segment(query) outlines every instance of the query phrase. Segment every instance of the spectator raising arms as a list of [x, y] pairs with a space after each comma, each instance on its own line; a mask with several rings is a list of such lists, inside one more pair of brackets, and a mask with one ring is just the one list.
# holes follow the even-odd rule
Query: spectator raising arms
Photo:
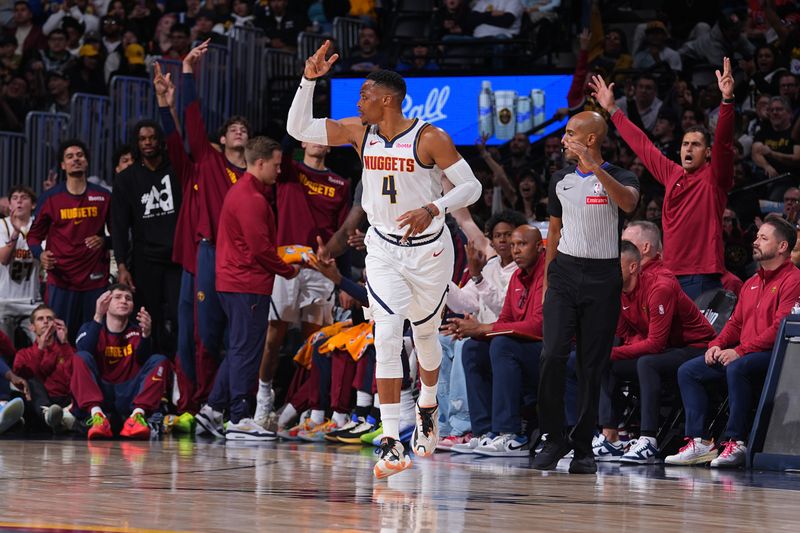
[[722, 216], [727, 200], [727, 192], [733, 187], [733, 140], [734, 120], [733, 79], [730, 60], [725, 58], [723, 72], [717, 71], [718, 85], [723, 98], [712, 154], [709, 134], [703, 127], [692, 127], [684, 133], [681, 148], [681, 164], [676, 164], [661, 153], [641, 130], [634, 125], [616, 105], [613, 92], [614, 84], [606, 85], [602, 78], [594, 76], [592, 84], [597, 100], [611, 115], [611, 119], [622, 137], [634, 151], [654, 178], [666, 188], [662, 214], [664, 237], [664, 263], [678, 278], [685, 292], [693, 299], [707, 290], [721, 287], [720, 276], [724, 271], [722, 228]]

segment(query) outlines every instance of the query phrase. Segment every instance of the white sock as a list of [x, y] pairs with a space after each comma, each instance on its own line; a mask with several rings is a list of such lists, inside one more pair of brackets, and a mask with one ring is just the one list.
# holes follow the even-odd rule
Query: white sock
[[285, 427], [297, 415], [297, 411], [291, 403], [287, 403], [279, 417], [278, 424], [279, 427]]
[[433, 407], [437, 405], [437, 401], [436, 396], [437, 394], [438, 384], [431, 386], [426, 385], [425, 383], [420, 380], [421, 389], [420, 394], [418, 399], [418, 403], [420, 407]]
[[414, 425], [416, 422], [416, 413], [415, 409], [416, 403], [411, 389], [401, 390], [400, 404], [401, 406], [400, 422], [403, 427]]
[[[380, 398], [378, 393], [376, 393], [373, 398], [373, 406], [376, 408], [380, 408], [381, 406]], [[401, 393], [401, 399], [402, 397], [402, 391]]]
[[91, 413], [90, 411], [91, 416], [98, 414], [105, 416], [105, 415], [101, 407], [97, 406], [91, 408]]
[[271, 394], [272, 388], [272, 382], [271, 380], [267, 382], [263, 381], [259, 379], [258, 397], [262, 397], [266, 398]]
[[135, 416], [136, 414], [140, 414], [145, 417], [145, 413], [143, 409], [139, 408], [135, 408], [132, 412], [130, 416]]
[[640, 436], [639, 439], [647, 439], [653, 446], [657, 448], [657, 440], [655, 437], [645, 436]]
[[369, 407], [373, 405], [373, 396], [370, 394], [359, 390], [357, 391], [356, 404], [357, 407]]
[[398, 403], [394, 404], [382, 404], [380, 407], [382, 423], [383, 423], [383, 432], [384, 436], [399, 440], [399, 425], [401, 404]]
[[312, 422], [316, 425], [320, 424], [324, 422], [324, 416], [325, 412], [322, 410], [313, 410], [312, 409], [310, 419], [311, 417]]
[[343, 427], [347, 423], [348, 419], [348, 413], [343, 413], [335, 412], [332, 417], [332, 421], [336, 424], [337, 427]]

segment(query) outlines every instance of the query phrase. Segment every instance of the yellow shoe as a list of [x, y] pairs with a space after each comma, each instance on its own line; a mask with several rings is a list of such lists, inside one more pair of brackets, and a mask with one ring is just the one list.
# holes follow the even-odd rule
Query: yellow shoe
[[325, 436], [330, 433], [339, 429], [335, 422], [331, 420], [326, 420], [320, 424], [316, 425], [309, 430], [298, 432], [298, 439], [308, 442], [322, 442], [325, 440]]

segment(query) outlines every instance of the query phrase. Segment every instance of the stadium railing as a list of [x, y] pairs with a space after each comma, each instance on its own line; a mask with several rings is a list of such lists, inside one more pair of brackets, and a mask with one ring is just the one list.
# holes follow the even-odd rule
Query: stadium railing
[[230, 113], [248, 116], [253, 127], [257, 130], [261, 129], [265, 124], [265, 118], [263, 114], [258, 112], [264, 92], [264, 83], [259, 83], [263, 77], [261, 70], [262, 52], [265, 46], [265, 35], [262, 29], [254, 28], [234, 27], [231, 34], [228, 47], [230, 62], [229, 69], [231, 82], [229, 94], [230, 104]]
[[307, 32], [299, 32], [297, 40], [297, 57], [298, 61], [303, 62], [316, 52], [317, 49], [327, 40], [331, 38], [331, 35]]
[[42, 186], [43, 182], [51, 171], [59, 172], [58, 152], [59, 144], [69, 136], [70, 115], [63, 113], [29, 112], [26, 118], [25, 129], [26, 147], [25, 151], [26, 157], [23, 183], [35, 190], [37, 194], [42, 192]]
[[157, 118], [157, 106], [151, 80], [144, 78], [116, 76], [112, 81], [110, 89], [111, 109], [114, 123], [111, 129], [115, 148], [128, 140], [129, 131], [133, 124], [145, 118], [153, 119]]
[[110, 140], [114, 121], [111, 112], [111, 99], [106, 96], [101, 96], [83, 93], [77, 93], [72, 97], [71, 106], [70, 135], [80, 139], [87, 144], [89, 151], [89, 175], [96, 175], [104, 179], [110, 179], [112, 175], [111, 158], [114, 149], [113, 144]]
[[27, 177], [25, 170], [25, 137], [22, 133], [6, 132], [4, 131], [0, 133], [0, 188], [1, 194], [6, 194], [12, 185], [22, 183]]
[[211, 44], [208, 48], [208, 52], [200, 63], [196, 75], [198, 97], [203, 104], [201, 108], [207, 131], [214, 132], [221, 127], [230, 114], [230, 97], [232, 76], [228, 63], [231, 55], [227, 47]]
[[265, 77], [263, 85], [266, 89], [266, 109], [261, 110], [261, 116], [271, 116], [275, 110], [280, 108], [280, 100], [284, 94], [288, 94], [297, 86], [299, 71], [297, 56], [293, 53], [288, 51], [272, 49], [264, 49], [262, 59], [262, 70]]
[[352, 50], [358, 43], [359, 39], [359, 32], [366, 24], [360, 19], [345, 17], [335, 17], [333, 23], [333, 34], [336, 41], [341, 56], [344, 60], [349, 57]]

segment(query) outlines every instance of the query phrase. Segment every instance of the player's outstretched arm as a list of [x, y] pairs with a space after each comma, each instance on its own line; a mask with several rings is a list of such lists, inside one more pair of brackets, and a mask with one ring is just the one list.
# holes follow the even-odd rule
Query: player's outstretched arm
[[359, 148], [358, 144], [363, 136], [364, 127], [358, 117], [353, 117], [340, 120], [326, 119], [314, 119], [313, 114], [313, 97], [316, 80], [328, 73], [339, 56], [335, 54], [326, 59], [327, 53], [331, 45], [330, 41], [326, 41], [310, 58], [306, 60], [303, 77], [290, 107], [287, 119], [287, 131], [291, 136], [300, 141], [332, 146], [351, 144]]

